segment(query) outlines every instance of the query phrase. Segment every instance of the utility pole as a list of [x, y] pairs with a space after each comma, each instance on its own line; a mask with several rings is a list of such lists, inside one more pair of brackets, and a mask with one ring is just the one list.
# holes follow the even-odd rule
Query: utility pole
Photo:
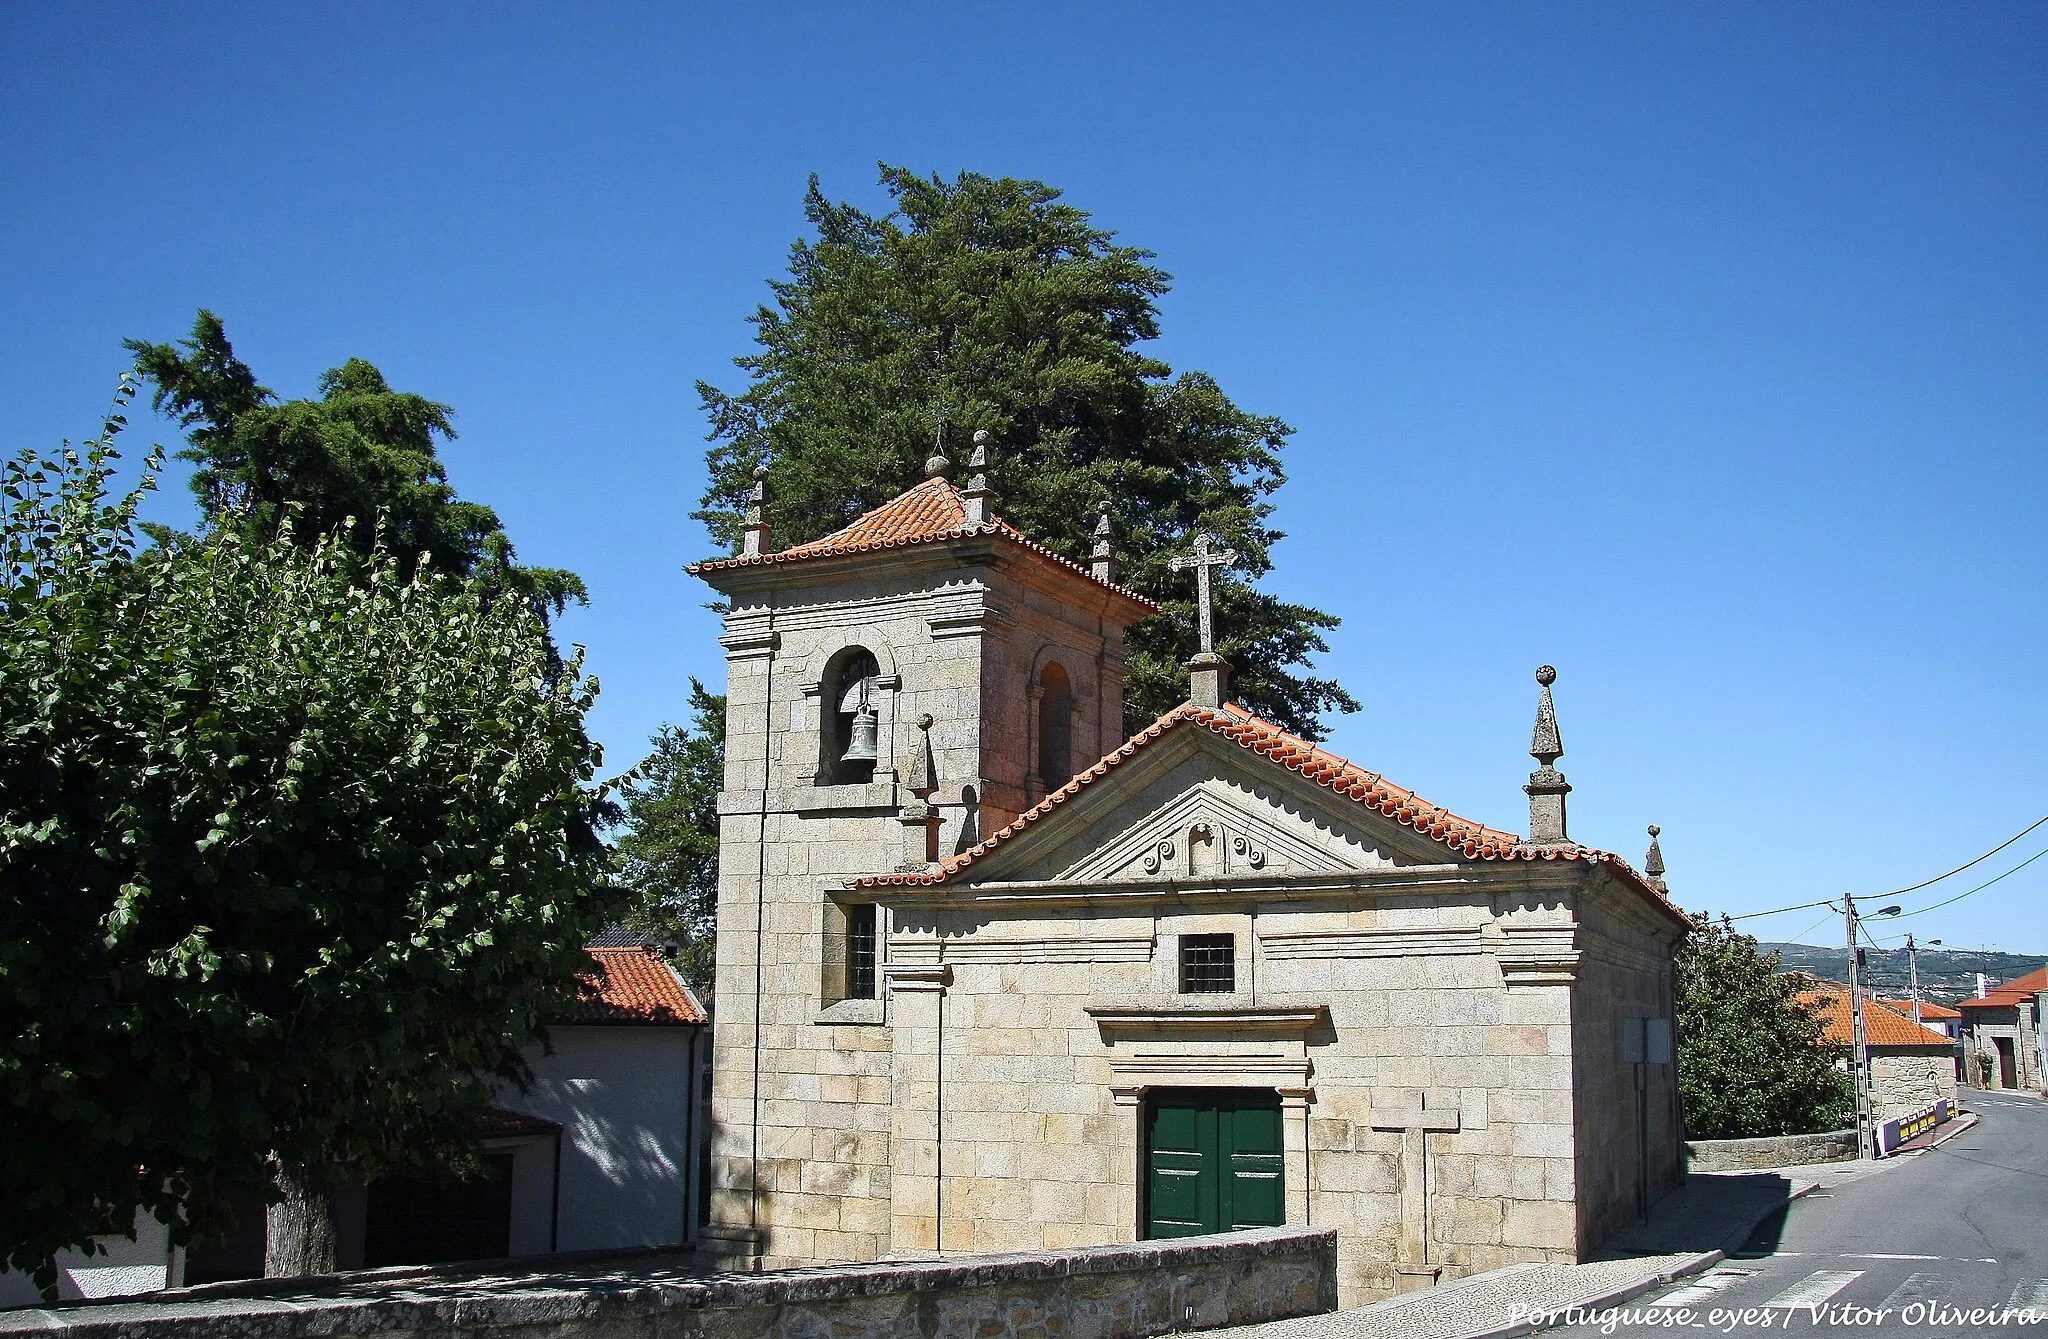
[[1845, 892], [1843, 896], [1848, 957], [1848, 971], [1852, 1026], [1852, 1051], [1851, 1062], [1854, 1079], [1859, 1159], [1873, 1159], [1870, 1098], [1868, 1078], [1868, 1055], [1861, 995], [1857, 937], [1857, 913], [1853, 896]]
[[1915, 1024], [1923, 1023], [1921, 995], [1917, 972], [1917, 948], [1913, 935], [1909, 933], [1906, 937], [1906, 945], [1909, 956], [1909, 967]]

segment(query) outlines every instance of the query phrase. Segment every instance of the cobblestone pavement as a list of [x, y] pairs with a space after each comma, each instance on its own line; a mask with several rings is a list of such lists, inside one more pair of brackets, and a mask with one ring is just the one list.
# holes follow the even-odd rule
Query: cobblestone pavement
[[1668, 1280], [1672, 1272], [1699, 1259], [1695, 1252], [1567, 1266], [1535, 1264], [1510, 1267], [1365, 1307], [1314, 1316], [1206, 1332], [1221, 1339], [1455, 1339], [1508, 1326], [1519, 1307], [1524, 1314], [1574, 1306], [1641, 1283]]
[[1793, 1198], [1885, 1172], [1908, 1158], [1881, 1163], [1844, 1163], [1766, 1170], [1695, 1175], [1658, 1205], [1648, 1223], [1617, 1234], [1594, 1260], [1575, 1266], [1535, 1264], [1515, 1266], [1364, 1306], [1323, 1315], [1206, 1332], [1217, 1339], [1458, 1339], [1526, 1333], [1535, 1327], [1521, 1320], [1532, 1313], [1618, 1302], [1715, 1265]]

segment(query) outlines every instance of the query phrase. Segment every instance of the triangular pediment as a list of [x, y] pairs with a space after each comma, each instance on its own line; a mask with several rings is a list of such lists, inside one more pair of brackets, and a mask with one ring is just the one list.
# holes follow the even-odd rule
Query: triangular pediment
[[1060, 872], [1062, 881], [1097, 882], [1145, 881], [1256, 875], [1331, 874], [1394, 866], [1396, 862], [1348, 832], [1340, 831], [1218, 776], [1199, 782], [1137, 820], [1130, 827]]
[[1070, 798], [1004, 834], [956, 876], [965, 883], [1058, 881], [1064, 883], [1183, 882], [1208, 878], [1313, 877], [1455, 862], [1461, 856], [1442, 843], [1304, 776], [1297, 771], [1207, 730], [1182, 730], [1158, 739], [1095, 777]]

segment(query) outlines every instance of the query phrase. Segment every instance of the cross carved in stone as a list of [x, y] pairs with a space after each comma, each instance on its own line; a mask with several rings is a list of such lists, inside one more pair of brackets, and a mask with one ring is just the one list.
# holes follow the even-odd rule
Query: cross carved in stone
[[1206, 532], [1195, 537], [1192, 554], [1173, 557], [1169, 564], [1171, 570], [1179, 571], [1191, 568], [1197, 572], [1199, 650], [1204, 653], [1214, 653], [1211, 569], [1225, 567], [1239, 560], [1237, 551], [1224, 548], [1212, 548], [1210, 537]]

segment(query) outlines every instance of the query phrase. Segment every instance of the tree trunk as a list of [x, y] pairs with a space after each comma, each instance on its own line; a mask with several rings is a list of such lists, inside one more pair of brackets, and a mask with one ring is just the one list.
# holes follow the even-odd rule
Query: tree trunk
[[336, 1268], [336, 1236], [330, 1191], [307, 1175], [304, 1169], [273, 1164], [274, 1178], [284, 1198], [266, 1209], [265, 1278], [331, 1274]]

